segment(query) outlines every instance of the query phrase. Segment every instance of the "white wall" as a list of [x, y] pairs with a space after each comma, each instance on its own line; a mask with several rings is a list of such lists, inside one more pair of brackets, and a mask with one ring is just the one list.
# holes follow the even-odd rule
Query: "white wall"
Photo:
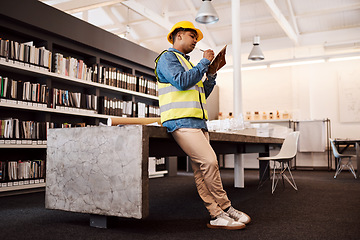
[[[329, 118], [331, 121], [333, 138], [360, 138], [360, 122], [340, 122], [339, 112], [339, 108], [344, 107], [339, 105], [339, 84], [341, 76], [358, 76], [360, 82], [360, 60], [350, 60], [352, 61], [333, 62], [329, 62], [288, 67], [270, 68], [246, 71], [242, 71], [243, 111], [261, 111], [274, 111], [278, 110], [282, 111], [286, 110], [293, 114], [293, 119], [297, 120], [320, 119]], [[226, 116], [229, 112], [233, 112], [233, 73], [229, 72], [223, 73], [219, 72], [217, 80], [217, 84], [219, 87], [219, 110]]]

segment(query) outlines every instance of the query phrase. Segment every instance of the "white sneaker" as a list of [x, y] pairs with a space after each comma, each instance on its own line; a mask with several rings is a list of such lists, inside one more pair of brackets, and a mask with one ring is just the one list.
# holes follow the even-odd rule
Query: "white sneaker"
[[229, 216], [235, 220], [240, 222], [246, 224], [250, 223], [251, 219], [248, 215], [243, 212], [239, 211], [235, 209], [231, 206], [227, 212], [226, 212]]
[[219, 229], [236, 230], [245, 228], [246, 225], [241, 222], [236, 221], [227, 214], [226, 212], [222, 212], [222, 213], [215, 218], [215, 219], [210, 221], [207, 225], [208, 228]]

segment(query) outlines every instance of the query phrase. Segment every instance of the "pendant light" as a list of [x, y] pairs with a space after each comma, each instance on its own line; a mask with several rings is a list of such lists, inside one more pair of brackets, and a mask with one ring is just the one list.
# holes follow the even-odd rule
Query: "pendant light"
[[259, 46], [260, 42], [260, 38], [259, 36], [255, 36], [254, 38], [253, 47], [248, 57], [249, 60], [256, 61], [264, 60], [264, 56]]
[[211, 3], [211, 0], [201, 0], [203, 1], [202, 5], [199, 10], [196, 16], [195, 21], [200, 23], [203, 24], [209, 24], [216, 23], [219, 19], [219, 18], [214, 8]]

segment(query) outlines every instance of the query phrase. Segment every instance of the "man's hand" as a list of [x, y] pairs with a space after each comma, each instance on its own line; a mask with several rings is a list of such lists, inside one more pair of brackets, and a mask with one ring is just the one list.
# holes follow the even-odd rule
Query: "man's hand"
[[214, 51], [210, 49], [206, 50], [205, 50], [203, 54], [203, 58], [205, 58], [209, 60], [211, 62], [214, 58]]

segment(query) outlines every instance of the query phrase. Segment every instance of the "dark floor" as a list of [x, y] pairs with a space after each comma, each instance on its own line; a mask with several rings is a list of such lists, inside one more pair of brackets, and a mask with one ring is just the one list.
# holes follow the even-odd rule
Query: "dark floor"
[[150, 216], [143, 220], [116, 218], [109, 218], [109, 229], [97, 229], [89, 226], [89, 215], [55, 210], [44, 209], [44, 192], [4, 197], [0, 197], [0, 231], [2, 239], [140, 239], [244, 239], [337, 239], [360, 239], [360, 179], [355, 180], [349, 172], [342, 172], [337, 179], [333, 179], [334, 172], [322, 171], [294, 171], [293, 174], [299, 189], [297, 193], [287, 182], [284, 189], [280, 184], [272, 196], [269, 181], [259, 190], [257, 189], [258, 179], [258, 172], [254, 170], [245, 170], [245, 189], [238, 189], [233, 187], [233, 170], [221, 170], [224, 187], [235, 207], [248, 213], [252, 218], [252, 222], [243, 230], [234, 231], [224, 230], [215, 230], [206, 228], [209, 216], [196, 191], [192, 175], [187, 173], [180, 173], [175, 177], [150, 179]]

